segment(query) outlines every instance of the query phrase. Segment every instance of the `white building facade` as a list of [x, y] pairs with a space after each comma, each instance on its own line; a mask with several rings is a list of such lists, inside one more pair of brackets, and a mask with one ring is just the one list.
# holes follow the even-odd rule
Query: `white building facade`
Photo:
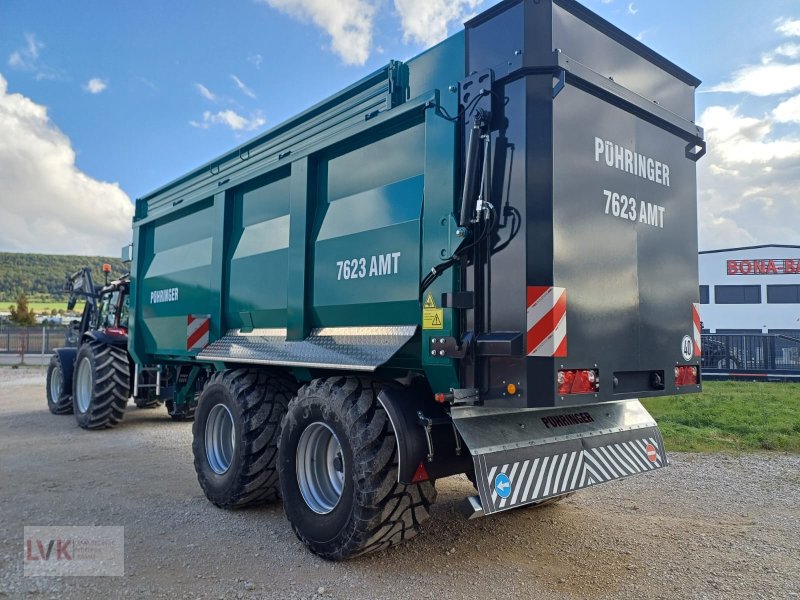
[[775, 333], [800, 337], [800, 246], [778, 245], [764, 245], [699, 252], [700, 309], [703, 332], [724, 334], [729, 333]]

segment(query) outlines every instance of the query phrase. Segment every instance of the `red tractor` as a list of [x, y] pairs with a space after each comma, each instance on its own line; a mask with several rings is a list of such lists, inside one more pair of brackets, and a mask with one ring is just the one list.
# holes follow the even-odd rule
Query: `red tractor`
[[140, 408], [155, 408], [165, 401], [170, 415], [176, 419], [193, 418], [193, 406], [184, 404], [179, 412], [171, 400], [165, 398], [161, 370], [157, 367], [139, 369], [128, 353], [128, 330], [130, 277], [128, 273], [109, 283], [110, 265], [104, 265], [105, 284], [97, 287], [93, 282], [90, 268], [85, 268], [67, 277], [64, 290], [70, 294], [68, 309], [72, 310], [80, 297], [86, 299], [81, 319], [73, 324], [68, 336], [77, 346], [56, 349], [50, 361], [47, 373], [47, 395], [48, 407], [53, 414], [73, 413], [79, 425], [85, 429], [97, 429], [113, 427], [122, 420], [129, 397], [133, 396], [136, 406]]

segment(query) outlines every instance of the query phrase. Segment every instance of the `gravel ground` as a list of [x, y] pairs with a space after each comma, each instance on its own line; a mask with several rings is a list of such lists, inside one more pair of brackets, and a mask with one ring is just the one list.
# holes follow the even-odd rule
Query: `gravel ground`
[[[116, 430], [97, 432], [80, 431], [72, 416], [53, 416], [46, 409], [43, 375], [37, 370], [0, 368], [0, 598], [99, 598], [116, 597], [369, 599], [394, 598], [466, 599], [471, 598], [603, 599], [608, 598], [794, 598], [800, 593], [800, 457], [784, 455], [711, 455], [671, 454], [671, 468], [586, 490], [555, 506], [518, 510], [467, 522], [456, 512], [457, 504], [473, 490], [464, 477], [438, 481], [439, 498], [431, 519], [417, 538], [400, 548], [344, 563], [328, 563], [313, 556], [295, 539], [279, 505], [234, 512], [219, 510], [206, 501], [196, 481], [191, 457], [191, 424], [171, 422], [164, 409], [140, 410], [130, 405], [123, 422]], [[22, 576], [23, 525], [121, 525], [125, 527], [125, 577], [32, 578]]]

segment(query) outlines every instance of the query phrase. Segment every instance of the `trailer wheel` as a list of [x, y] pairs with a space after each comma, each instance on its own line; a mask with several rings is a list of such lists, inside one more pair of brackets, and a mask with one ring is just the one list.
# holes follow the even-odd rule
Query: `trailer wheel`
[[134, 398], [134, 402], [137, 408], [144, 409], [149, 409], [156, 408], [162, 403], [159, 399], [155, 397], [142, 397], [138, 398]]
[[150, 409], [159, 407], [163, 402], [162, 397], [156, 395], [154, 390], [151, 386], [156, 383], [157, 378], [147, 371], [143, 371], [140, 375], [142, 380], [142, 384], [149, 387], [144, 387], [140, 386], [139, 390], [142, 395], [138, 397], [133, 398], [136, 407], [142, 409]]
[[436, 491], [432, 481], [408, 485], [397, 482], [397, 444], [389, 417], [376, 398], [382, 385], [366, 379], [351, 377], [336, 377], [313, 381], [302, 388], [290, 404], [284, 421], [279, 444], [279, 470], [284, 509], [296, 535], [312, 552], [326, 559], [339, 560], [390, 547], [416, 535], [422, 523], [428, 519], [431, 504], [435, 501]]
[[114, 427], [122, 420], [130, 389], [130, 376], [127, 352], [124, 348], [116, 347], [95, 341], [88, 341], [82, 344], [77, 354], [73, 379], [73, 410], [79, 426], [85, 429], [97, 429]]
[[198, 401], [196, 397], [183, 406], [175, 404], [174, 399], [166, 399], [165, 404], [169, 416], [176, 421], [192, 421], [195, 417]]
[[59, 355], [56, 353], [51, 358], [48, 366], [46, 386], [47, 388], [47, 401], [50, 412], [57, 415], [68, 414], [73, 412], [72, 400], [68, 389], [66, 389], [64, 373]]
[[236, 369], [216, 373], [208, 381], [199, 399], [193, 427], [193, 444], [194, 464], [201, 487], [209, 500], [221, 508], [238, 508], [275, 500], [278, 494], [278, 475], [276, 467], [277, 443], [282, 419], [290, 399], [294, 396], [297, 386], [293, 379], [269, 371], [254, 369]]

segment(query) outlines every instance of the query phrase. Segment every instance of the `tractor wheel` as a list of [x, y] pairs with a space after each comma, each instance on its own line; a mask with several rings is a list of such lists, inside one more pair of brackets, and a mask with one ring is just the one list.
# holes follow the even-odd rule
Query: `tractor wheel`
[[88, 341], [82, 344], [77, 354], [73, 379], [73, 407], [75, 416], [79, 426], [85, 429], [97, 429], [114, 427], [122, 420], [130, 391], [130, 374], [127, 353], [125, 349], [94, 341]]
[[432, 481], [408, 485], [397, 482], [398, 459], [396, 438], [387, 414], [376, 398], [382, 386], [370, 380], [353, 377], [336, 377], [313, 381], [302, 388], [291, 403], [284, 419], [279, 446], [280, 483], [285, 512], [297, 536], [312, 552], [326, 559], [340, 560], [393, 546], [416, 535], [422, 523], [429, 518], [431, 504], [435, 501], [436, 491]]
[[51, 357], [47, 372], [47, 401], [50, 412], [57, 415], [73, 413], [72, 400], [70, 394], [70, 390], [66, 388], [64, 373], [59, 354], [55, 354]]
[[278, 492], [278, 475], [276, 467], [277, 446], [281, 422], [289, 402], [296, 392], [297, 386], [294, 380], [280, 374], [260, 369], [236, 369], [216, 373], [209, 379], [199, 399], [193, 429], [193, 444], [194, 464], [200, 485], [208, 499], [217, 506], [228, 509], [255, 505], [276, 499]]
[[142, 397], [138, 398], [134, 398], [134, 402], [137, 407], [141, 409], [148, 409], [157, 408], [161, 404], [161, 400], [156, 397]]

